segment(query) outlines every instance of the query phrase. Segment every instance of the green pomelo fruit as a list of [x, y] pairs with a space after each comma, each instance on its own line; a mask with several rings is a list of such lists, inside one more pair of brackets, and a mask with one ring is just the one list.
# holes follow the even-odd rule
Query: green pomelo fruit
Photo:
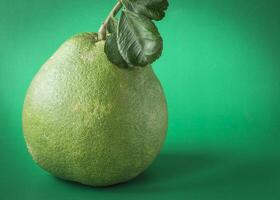
[[108, 60], [104, 52], [104, 41], [96, 41], [97, 33], [84, 33], [75, 36], [66, 41], [42, 67], [33, 80], [26, 95], [23, 111], [23, 130], [28, 149], [33, 158], [38, 165], [55, 176], [93, 186], [105, 186], [124, 182], [135, 177], [147, 168], [158, 154], [164, 142], [167, 128], [167, 111], [165, 99], [161, 85], [150, 66], [127, 69], [117, 67]]

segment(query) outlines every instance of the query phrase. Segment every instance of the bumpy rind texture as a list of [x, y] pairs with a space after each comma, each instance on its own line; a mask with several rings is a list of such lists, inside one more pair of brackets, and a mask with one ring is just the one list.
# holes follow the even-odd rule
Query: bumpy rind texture
[[143, 68], [137, 67], [131, 70], [120, 68], [109, 62], [104, 52], [104, 42], [96, 42], [97, 33], [84, 33], [75, 36], [66, 41], [57, 51], [42, 67], [33, 80], [26, 96], [23, 111], [23, 128], [28, 150], [37, 164], [47, 171], [58, 177], [94, 186], [106, 186], [123, 182], [133, 178], [139, 174], [149, 166], [159, 152], [164, 142], [167, 126], [167, 112], [166, 103], [162, 88], [151, 67], [149, 66]]

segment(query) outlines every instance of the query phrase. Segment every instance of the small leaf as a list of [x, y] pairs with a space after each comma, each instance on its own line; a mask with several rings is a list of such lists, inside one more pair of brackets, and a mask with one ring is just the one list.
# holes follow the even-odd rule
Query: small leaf
[[106, 40], [104, 49], [105, 53], [110, 61], [114, 64], [120, 67], [126, 68], [127, 67], [128, 67], [127, 63], [125, 61], [122, 57], [119, 51], [117, 43], [117, 32], [113, 33], [107, 37], [107, 40]]
[[107, 31], [108, 33], [112, 33], [116, 32], [118, 24], [118, 22], [115, 18], [111, 17], [110, 18], [107, 25]]
[[141, 16], [135, 13], [125, 10], [124, 10], [121, 15], [119, 24], [118, 29], [118, 33], [117, 42], [119, 51], [124, 60], [131, 66], [145, 66], [152, 63], [159, 58], [162, 52], [163, 46], [163, 42], [159, 32], [157, 28], [153, 22], [144, 16]]
[[131, 11], [147, 17], [153, 20], [157, 20], [158, 21], [165, 17], [165, 12], [167, 9], [169, 5], [168, 0], [122, 0], [123, 3], [127, 9]]

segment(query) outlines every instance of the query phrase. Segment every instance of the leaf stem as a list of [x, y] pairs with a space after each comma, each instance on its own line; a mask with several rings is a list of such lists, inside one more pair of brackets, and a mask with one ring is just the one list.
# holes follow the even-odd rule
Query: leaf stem
[[122, 7], [122, 3], [121, 0], [118, 0], [118, 1], [111, 11], [110, 12], [109, 14], [101, 26], [98, 32], [98, 39], [101, 40], [106, 40], [106, 32], [108, 21], [109, 21], [111, 17], [115, 17], [118, 12], [119, 12]]

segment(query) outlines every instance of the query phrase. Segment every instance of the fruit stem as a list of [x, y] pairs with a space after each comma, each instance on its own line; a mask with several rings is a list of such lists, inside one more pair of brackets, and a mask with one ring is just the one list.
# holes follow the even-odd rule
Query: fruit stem
[[115, 17], [118, 12], [119, 12], [122, 7], [122, 3], [121, 0], [118, 0], [118, 2], [116, 4], [110, 12], [109, 14], [101, 26], [98, 32], [98, 39], [101, 40], [106, 40], [106, 33], [107, 25], [111, 17]]

